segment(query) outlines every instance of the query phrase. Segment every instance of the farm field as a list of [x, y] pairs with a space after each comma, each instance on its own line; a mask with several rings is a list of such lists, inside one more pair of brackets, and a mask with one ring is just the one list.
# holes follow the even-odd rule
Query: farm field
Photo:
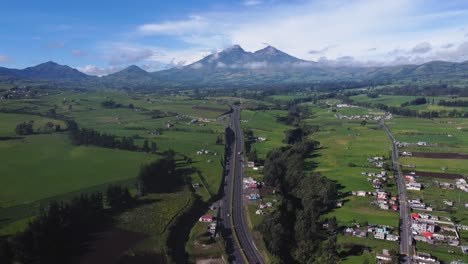
[[[414, 198], [420, 198], [424, 203], [433, 207], [435, 211], [427, 212], [443, 219], [451, 219], [456, 223], [466, 225], [468, 220], [468, 211], [464, 206], [468, 201], [468, 194], [458, 189], [443, 189], [438, 186], [437, 182], [455, 183], [454, 177], [443, 178], [444, 174], [459, 174], [459, 178], [468, 174], [468, 162], [462, 156], [468, 152], [468, 139], [466, 135], [466, 127], [468, 123], [463, 119], [425, 119], [397, 117], [387, 122], [397, 141], [413, 143], [424, 141], [430, 146], [418, 146], [400, 147], [399, 151], [416, 152], [414, 156], [399, 156], [399, 162], [403, 165], [412, 165], [416, 168], [402, 168], [406, 171], [416, 171], [417, 176], [419, 170], [428, 174], [420, 173], [420, 177], [414, 179], [423, 185], [422, 191], [407, 191], [409, 199]], [[445, 263], [456, 260], [468, 261], [468, 257], [462, 254], [460, 248], [446, 245], [439, 245], [435, 246], [422, 242], [416, 242], [416, 250], [430, 253]], [[454, 207], [448, 207], [443, 201], [454, 201]], [[465, 245], [468, 241], [462, 235], [461, 245]], [[436, 178], [431, 173], [439, 173]], [[452, 157], [444, 153], [453, 153]], [[421, 211], [412, 210], [416, 213]]]
[[[25, 111], [31, 114], [22, 114], [0, 113], [0, 137], [13, 137], [16, 125], [25, 121], [34, 120], [34, 130], [40, 129], [48, 122], [60, 125], [62, 129], [66, 128], [65, 123], [59, 119], [72, 118], [83, 128], [88, 128], [120, 137], [132, 137], [137, 146], [142, 146], [144, 139], [157, 143], [158, 152], [173, 149], [182, 157], [190, 158], [194, 173], [189, 176], [192, 183], [200, 183], [200, 188], [194, 191], [206, 202], [218, 192], [221, 181], [222, 169], [221, 162], [224, 151], [223, 141], [216, 144], [219, 137], [223, 140], [225, 121], [215, 119], [227, 112], [229, 108], [216, 99], [204, 100], [193, 100], [184, 96], [171, 96], [128, 94], [121, 92], [100, 91], [85, 94], [68, 92], [52, 93], [48, 96], [34, 99], [5, 100], [0, 103], [0, 108], [9, 111]], [[30, 135], [18, 140], [8, 140], [0, 141], [0, 157], [7, 162], [0, 163], [0, 168], [7, 176], [0, 179], [0, 235], [14, 234], [24, 228], [32, 217], [51, 200], [66, 200], [83, 193], [105, 191], [109, 184], [118, 184], [134, 188], [135, 179], [141, 165], [157, 159], [158, 155], [86, 146], [71, 146], [66, 132], [59, 133]], [[175, 193], [150, 195], [148, 203], [126, 212], [116, 220], [116, 229], [110, 233], [105, 233], [95, 246], [118, 234], [128, 235], [129, 242], [138, 237], [138, 241], [129, 246], [127, 253], [144, 252], [165, 255], [166, 226], [186, 204], [190, 191], [185, 189]], [[121, 105], [117, 108], [106, 108], [100, 103], [111, 100]], [[43, 117], [50, 109], [54, 109], [58, 119]], [[203, 149], [208, 150], [208, 154], [199, 155], [195, 152]], [[170, 129], [165, 126], [169, 123], [173, 124]]]
[[468, 153], [468, 120], [460, 118], [456, 119], [447, 119], [443, 118], [439, 119], [428, 119], [401, 117], [395, 117], [394, 119], [386, 121], [386, 123], [397, 141], [403, 142], [414, 143], [422, 141], [426, 142], [432, 146], [422, 147], [413, 146], [399, 149], [401, 151], [435, 152], [450, 153]]

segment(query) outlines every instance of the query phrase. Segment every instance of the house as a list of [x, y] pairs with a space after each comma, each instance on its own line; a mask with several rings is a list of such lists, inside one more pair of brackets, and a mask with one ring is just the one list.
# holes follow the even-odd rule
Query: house
[[353, 234], [355, 231], [353, 228], [349, 227], [348, 227], [343, 231], [347, 234]]
[[366, 196], [366, 191], [357, 191], [356, 194], [358, 196]]
[[198, 183], [193, 183], [192, 186], [194, 189], [198, 189], [200, 186], [200, 184]]
[[413, 230], [419, 233], [427, 232], [434, 233], [435, 227], [435, 225], [424, 223], [417, 222], [413, 222], [411, 226]]
[[249, 185], [248, 183], [248, 188], [250, 188], [254, 189], [258, 188], [258, 185], [255, 183], [250, 183]]
[[175, 126], [175, 124], [173, 123], [166, 123], [165, 126], [166, 128], [170, 128]]
[[380, 209], [387, 210], [389, 210], [389, 205], [382, 203], [379, 205]]
[[[440, 263], [436, 258], [431, 256], [430, 254], [422, 252], [417, 252], [414, 256], [414, 260], [415, 260], [419, 263], [426, 263], [428, 262], [438, 264], [436, 263]], [[423, 261], [424, 262], [419, 262], [419, 261]]]
[[255, 163], [251, 161], [247, 161], [247, 167], [251, 168], [255, 167]]
[[399, 239], [399, 237], [398, 236], [389, 234], [389, 235], [386, 236], [386, 240], [391, 241], [398, 241]]
[[266, 214], [262, 211], [264, 210], [256, 210], [255, 214], [256, 213], [258, 215], [263, 215]]
[[375, 233], [374, 236], [375, 239], [378, 239], [385, 240], [385, 233]]
[[216, 232], [217, 224], [215, 223], [211, 223], [209, 227], [209, 232], [214, 236]]
[[396, 205], [392, 205], [392, 210], [394, 211], [398, 211], [398, 206]]
[[199, 220], [201, 222], [212, 222], [214, 218], [214, 216], [212, 215], [204, 215], [200, 217]]
[[264, 137], [257, 137], [257, 140], [260, 141], [266, 141], [266, 138]]
[[357, 230], [352, 234], [357, 237], [363, 238], [367, 237], [367, 232], [366, 232], [362, 230]]
[[406, 184], [407, 190], [413, 190], [420, 191], [422, 186], [421, 185], [420, 183], [414, 182], [408, 182], [410, 183]]
[[428, 143], [426, 142], [421, 141], [416, 143], [418, 144], [416, 145], [421, 146], [428, 146]]
[[391, 262], [393, 259], [391, 255], [389, 254], [389, 250], [385, 249], [384, 248], [381, 254], [376, 254], [376, 259], [379, 261], [387, 262]]

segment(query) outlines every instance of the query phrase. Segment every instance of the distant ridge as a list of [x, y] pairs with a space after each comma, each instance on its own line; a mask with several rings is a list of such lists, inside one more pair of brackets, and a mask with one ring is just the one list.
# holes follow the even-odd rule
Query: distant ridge
[[397, 80], [420, 78], [435, 80], [446, 80], [452, 78], [468, 79], [468, 62], [457, 63], [453, 62], [435, 61], [417, 65], [405, 65], [385, 67], [348, 67], [328, 66], [316, 62], [299, 59], [273, 47], [269, 46], [254, 52], [248, 52], [238, 45], [234, 45], [221, 51], [209, 55], [194, 63], [185, 66], [149, 73], [134, 64], [118, 72], [101, 77], [90, 76], [68, 66], [55, 63], [51, 61], [21, 70], [0, 67], [0, 81], [7, 80], [33, 80], [56, 81], [73, 84], [79, 83], [83, 86], [99, 86], [120, 88], [131, 87], [182, 87], [205, 86], [245, 86], [268, 85], [303, 84], [318, 82], [337, 81], [382, 81], [389, 82]]

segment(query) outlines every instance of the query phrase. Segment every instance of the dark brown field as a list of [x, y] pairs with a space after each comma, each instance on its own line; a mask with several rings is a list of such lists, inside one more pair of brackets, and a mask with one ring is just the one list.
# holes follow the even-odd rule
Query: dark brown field
[[464, 176], [460, 174], [441, 173], [432, 172], [416, 171], [403, 171], [403, 174], [406, 175], [411, 175], [410, 172], [415, 172], [415, 176], [426, 177], [440, 178], [449, 179], [455, 179], [464, 178]]
[[468, 159], [468, 154], [452, 153], [438, 153], [420, 152], [412, 152], [412, 157], [430, 158], [443, 159]]

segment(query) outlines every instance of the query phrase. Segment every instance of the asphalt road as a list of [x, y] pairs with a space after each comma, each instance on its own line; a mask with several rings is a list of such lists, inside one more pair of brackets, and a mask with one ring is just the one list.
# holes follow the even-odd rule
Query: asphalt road
[[396, 181], [399, 195], [400, 207], [400, 249], [399, 247], [401, 257], [400, 263], [410, 263], [409, 255], [412, 238], [412, 234], [410, 228], [410, 221], [408, 212], [408, 208], [406, 192], [404, 180], [399, 170], [398, 159], [398, 152], [394, 137], [384, 123], [381, 120], [380, 124], [391, 141], [392, 145], [392, 157], [394, 174], [396, 178]]
[[243, 137], [240, 125], [240, 109], [233, 105], [233, 111], [230, 116], [230, 126], [235, 133], [236, 137], [231, 157], [227, 157], [227, 162], [226, 167], [229, 168], [225, 176], [224, 191], [224, 196], [222, 200], [221, 216], [224, 228], [224, 237], [229, 257], [229, 263], [264, 263], [253, 241], [247, 225], [243, 204], [243, 155]]

